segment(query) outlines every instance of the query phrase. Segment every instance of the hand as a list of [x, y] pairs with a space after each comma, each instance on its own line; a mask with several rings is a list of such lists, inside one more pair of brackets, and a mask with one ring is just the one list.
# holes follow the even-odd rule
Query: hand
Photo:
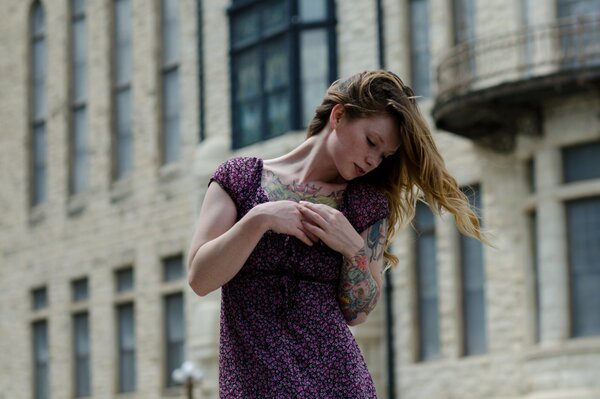
[[302, 222], [301, 205], [293, 201], [284, 200], [263, 203], [253, 208], [253, 211], [258, 212], [265, 217], [267, 228], [277, 233], [290, 235], [295, 237], [302, 241], [307, 245], [312, 246], [314, 241], [315, 243], [319, 239], [306, 229]]
[[318, 204], [302, 201], [300, 203], [300, 210], [303, 217], [301, 221], [305, 230], [324, 242], [327, 246], [343, 255], [347, 258], [354, 256], [364, 245], [364, 240], [341, 212], [329, 206], [322, 204]]

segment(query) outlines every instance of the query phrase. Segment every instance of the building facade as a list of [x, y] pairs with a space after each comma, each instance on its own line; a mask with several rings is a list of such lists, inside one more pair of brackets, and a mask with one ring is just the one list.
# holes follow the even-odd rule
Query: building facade
[[306, 125], [330, 81], [367, 69], [385, 68], [394, 71], [414, 88], [448, 167], [471, 200], [496, 248], [460, 236], [451, 217], [433, 215], [426, 205], [419, 205], [413, 225], [400, 231], [392, 245], [401, 262], [386, 275], [386, 294], [367, 322], [353, 329], [372, 373], [380, 398], [433, 399], [595, 399], [600, 397], [600, 51], [600, 3], [596, 0], [348, 0], [208, 0], [55, 0], [33, 1], [4, 0], [0, 44], [0, 205], [0, 367], [0, 398], [157, 398], [186, 396], [170, 375], [186, 359], [193, 360], [206, 374], [195, 390], [198, 398], [218, 398], [219, 291], [199, 299], [188, 287], [185, 270], [186, 254], [210, 175], [223, 160], [242, 154], [272, 159], [302, 142]]

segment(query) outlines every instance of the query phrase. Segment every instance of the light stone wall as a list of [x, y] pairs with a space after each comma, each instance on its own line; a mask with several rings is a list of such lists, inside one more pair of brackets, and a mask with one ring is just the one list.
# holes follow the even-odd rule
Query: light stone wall
[[[182, 390], [164, 391], [162, 295], [181, 290], [185, 293], [188, 356], [203, 368], [207, 376], [198, 391], [200, 398], [218, 398], [218, 331], [220, 291], [198, 299], [183, 282], [167, 285], [161, 282], [161, 258], [178, 253], [185, 256], [209, 177], [219, 163], [235, 155], [251, 155], [269, 159], [289, 151], [303, 140], [304, 132], [295, 132], [233, 152], [231, 146], [227, 0], [204, 1], [203, 14], [206, 140], [198, 146], [199, 112], [196, 1], [181, 0], [182, 161], [166, 167], [159, 166], [159, 118], [158, 3], [133, 0], [134, 100], [134, 175], [116, 184], [110, 182], [111, 87], [110, 82], [110, 2], [88, 0], [90, 191], [70, 198], [67, 189], [66, 146], [69, 120], [67, 60], [68, 12], [65, 1], [45, 0], [48, 54], [48, 202], [32, 211], [27, 204], [27, 156], [28, 140], [27, 87], [27, 31], [28, 1], [5, 0], [0, 40], [0, 206], [0, 354], [0, 399], [32, 398], [31, 322], [43, 317], [49, 321], [51, 390], [54, 398], [72, 397], [71, 364], [71, 315], [82, 308], [90, 311], [93, 398], [138, 398], [183, 397]], [[430, 362], [417, 362], [414, 269], [414, 235], [410, 227], [400, 231], [393, 244], [401, 263], [391, 272], [395, 291], [396, 376], [398, 396], [407, 399], [551, 399], [593, 399], [600, 397], [600, 338], [570, 339], [563, 200], [600, 193], [598, 182], [585, 182], [563, 187], [559, 186], [560, 146], [600, 139], [599, 99], [596, 92], [549, 100], [544, 106], [544, 135], [536, 136], [519, 135], [515, 153], [498, 154], [444, 131], [433, 134], [448, 168], [461, 185], [481, 184], [483, 220], [499, 249], [484, 248], [489, 353], [474, 357], [462, 356], [458, 236], [451, 216], [436, 218], [441, 358]], [[377, 67], [377, 19], [374, 2], [336, 1], [339, 77]], [[135, 302], [137, 350], [138, 388], [135, 394], [116, 395], [115, 305], [124, 299], [114, 293], [114, 269], [133, 264], [135, 271], [135, 291], [124, 298]], [[387, 67], [410, 83], [408, 1], [384, 0]], [[365, 355], [381, 398], [387, 397], [384, 306], [383, 299], [366, 324], [352, 329]], [[519, 20], [518, 1], [477, 2], [477, 35], [493, 34], [515, 28]], [[443, 0], [430, 0], [431, 63], [436, 66], [451, 44], [450, 2]], [[541, 278], [541, 342], [535, 343], [534, 279], [526, 213], [534, 208], [538, 211]], [[70, 281], [87, 275], [91, 295], [87, 303], [75, 307], [70, 300]], [[41, 312], [30, 311], [31, 289], [47, 285], [50, 306]], [[537, 193], [530, 195], [526, 187], [525, 160], [535, 157]], [[554, 11], [547, 3], [534, 7], [536, 21], [552, 21]], [[423, 100], [420, 105], [431, 126], [432, 100]]]

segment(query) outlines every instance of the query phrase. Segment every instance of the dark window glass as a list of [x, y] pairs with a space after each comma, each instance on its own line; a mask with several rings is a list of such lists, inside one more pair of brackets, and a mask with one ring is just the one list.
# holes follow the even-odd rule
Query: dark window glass
[[162, 160], [164, 164], [170, 163], [178, 160], [181, 156], [180, 117], [180, 88], [179, 65], [180, 60], [179, 49], [179, 0], [162, 0], [162, 12], [161, 16], [162, 26], [162, 81], [163, 86], [162, 117], [163, 140], [162, 147]]
[[30, 123], [31, 129], [31, 204], [35, 206], [46, 201], [47, 160], [46, 155], [47, 151], [45, 122], [46, 110], [46, 55], [45, 14], [42, 4], [37, 2], [32, 6], [30, 18], [31, 62], [30, 68], [31, 82], [31, 107], [30, 111], [31, 119]]
[[134, 287], [134, 273], [133, 268], [125, 268], [127, 269], [118, 270], [116, 273], [116, 288], [117, 292], [123, 292], [132, 290]]
[[454, 44], [457, 45], [463, 43], [472, 42], [475, 38], [475, 0], [453, 0], [453, 17], [454, 39]]
[[580, 145], [563, 148], [563, 159], [564, 181], [567, 183], [584, 180], [600, 178], [600, 142], [596, 142], [592, 143], [587, 143]]
[[529, 193], [534, 193], [536, 190], [536, 185], [535, 178], [536, 180], [535, 169], [535, 162], [534, 158], [530, 158], [526, 163], [526, 175], [528, 186]]
[[430, 64], [429, 26], [429, 19], [428, 0], [410, 0], [410, 7], [411, 45], [411, 77], [412, 87], [416, 95], [426, 97], [430, 96], [431, 71]]
[[[460, 242], [462, 278], [463, 315], [464, 343], [464, 355], [472, 355], [485, 353], [487, 349], [486, 316], [485, 293], [485, 273], [482, 243], [473, 238], [461, 235]], [[475, 207], [478, 211], [481, 207], [480, 192], [479, 187], [475, 186], [464, 190], [468, 197], [471, 205]]]
[[577, 67], [584, 65], [598, 65], [600, 62], [600, 57], [598, 56], [597, 45], [600, 41], [600, 31], [597, 27], [598, 21], [597, 17], [600, 12], [600, 2], [597, 0], [559, 0], [556, 2], [557, 10], [557, 16], [560, 20], [559, 29], [562, 58], [561, 66], [566, 69]]
[[172, 372], [176, 369], [180, 367], [184, 360], [185, 332], [183, 297], [183, 293], [176, 293], [165, 297], [165, 319], [164, 319], [166, 358], [166, 387], [174, 386], [177, 384], [172, 377]]
[[305, 127], [313, 116], [316, 107], [322, 99], [326, 89], [335, 76], [333, 1], [329, 0], [304, 1], [300, 0], [256, 0], [243, 3], [234, 2], [230, 11], [231, 19], [233, 126], [234, 133], [233, 146], [238, 148], [280, 135], [288, 131]]
[[571, 308], [572, 314], [572, 335], [576, 337], [596, 335], [600, 335], [600, 197], [594, 197], [585, 199], [567, 202], [566, 206], [567, 214], [568, 242], [569, 248]]
[[84, 301], [88, 299], [88, 278], [82, 278], [72, 282], [72, 298], [74, 302]]
[[74, 360], [74, 365], [75, 397], [83, 397], [90, 396], [91, 392], [91, 383], [90, 354], [89, 329], [88, 312], [73, 315], [73, 338]]
[[74, 107], [72, 111], [72, 141], [71, 145], [72, 151], [71, 189], [71, 193], [76, 193], [85, 191], [88, 185], [88, 138], [89, 140], [87, 125], [87, 109], [84, 104], [83, 106]]
[[118, 365], [119, 369], [118, 376], [118, 388], [119, 392], [133, 392], [136, 388], [136, 352], [135, 329], [134, 305], [130, 303], [117, 306], [118, 338]]
[[426, 204], [419, 203], [416, 210], [415, 225], [417, 234], [416, 245], [416, 265], [419, 330], [419, 360], [431, 360], [439, 357], [440, 353], [439, 322], [439, 313], [438, 309], [439, 297], [437, 271], [435, 225], [434, 215]]
[[114, 147], [115, 153], [115, 178], [119, 179], [128, 175], [133, 171], [133, 146], [131, 92], [132, 60], [131, 0], [114, 0], [114, 57], [113, 61], [114, 99], [114, 121], [116, 130]]
[[33, 323], [33, 348], [34, 380], [34, 399], [49, 399], [49, 360], [48, 337], [48, 325], [46, 319]]
[[535, 335], [536, 343], [540, 341], [541, 316], [540, 301], [540, 290], [538, 252], [537, 213], [534, 211], [529, 213], [528, 217], [529, 221], [530, 238], [532, 259], [533, 282], [535, 301]]
[[35, 289], [32, 292], [32, 309], [37, 310], [45, 308], [48, 306], [48, 300], [47, 291], [46, 287], [43, 287]]
[[163, 278], [165, 282], [180, 280], [184, 277], [185, 273], [183, 264], [183, 260], [182, 256], [178, 255], [173, 257], [168, 258], [163, 261]]

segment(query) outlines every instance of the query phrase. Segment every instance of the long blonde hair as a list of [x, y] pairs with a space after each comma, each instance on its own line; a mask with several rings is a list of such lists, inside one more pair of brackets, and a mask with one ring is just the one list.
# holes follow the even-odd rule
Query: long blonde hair
[[[357, 179], [366, 181], [382, 190], [388, 202], [390, 214], [387, 235], [387, 245], [391, 242], [396, 230], [405, 226], [413, 220], [416, 208], [416, 203], [420, 198], [419, 190], [432, 211], [439, 216], [443, 208], [454, 215], [459, 232], [491, 245], [482, 232], [478, 216], [470, 206], [468, 199], [459, 187], [456, 181], [447, 171], [444, 161], [435, 144], [427, 123], [421, 114], [413, 91], [395, 74], [387, 71], [379, 70], [359, 73], [343, 81], [338, 80], [329, 87], [321, 104], [317, 108], [314, 116], [308, 127], [308, 137], [318, 134], [326, 127], [333, 107], [339, 103], [345, 107], [345, 115], [349, 120], [383, 114], [391, 115], [397, 122], [400, 146], [394, 155], [385, 158], [376, 169]], [[386, 245], [384, 257], [394, 265], [398, 262], [397, 257], [390, 253]]]

